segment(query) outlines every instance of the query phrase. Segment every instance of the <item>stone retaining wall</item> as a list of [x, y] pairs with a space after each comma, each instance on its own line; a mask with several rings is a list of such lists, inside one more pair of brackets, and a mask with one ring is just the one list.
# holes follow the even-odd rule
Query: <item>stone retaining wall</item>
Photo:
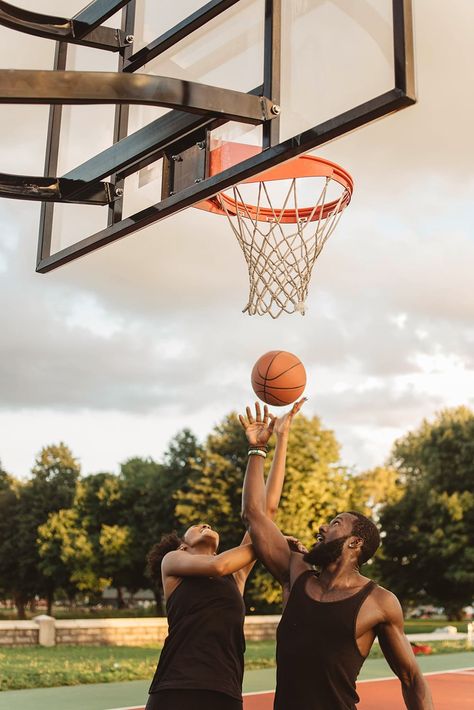
[[11, 646], [30, 646], [39, 644], [39, 626], [35, 622], [29, 621], [0, 621], [0, 647]]
[[[161, 617], [84, 620], [55, 620], [50, 617], [42, 616], [33, 621], [0, 621], [0, 646], [48, 645], [97, 645], [128, 646], [161, 645], [166, 637], [168, 629], [167, 620]], [[247, 640], [260, 640], [275, 639], [275, 630], [281, 616], [252, 616], [246, 618], [244, 630]], [[40, 628], [42, 633], [40, 638]]]
[[67, 645], [122, 645], [126, 646], [161, 645], [166, 637], [168, 628], [166, 618], [122, 618], [120, 619], [73, 620], [56, 620], [56, 644]]
[[[40, 616], [32, 621], [0, 621], [0, 647], [43, 645], [43, 646], [62, 645], [129, 646], [162, 645], [167, 634], [167, 620], [162, 617], [83, 620], [57, 620], [47, 616]], [[246, 616], [244, 630], [247, 641], [274, 640], [280, 616]], [[471, 624], [469, 633], [432, 633], [408, 635], [409, 641], [466, 640], [472, 647], [473, 639], [473, 630]]]

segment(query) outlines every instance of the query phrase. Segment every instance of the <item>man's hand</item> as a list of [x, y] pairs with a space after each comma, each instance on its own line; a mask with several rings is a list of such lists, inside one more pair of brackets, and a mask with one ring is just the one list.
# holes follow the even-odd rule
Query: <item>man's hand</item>
[[307, 401], [307, 398], [302, 398], [294, 404], [291, 410], [281, 417], [276, 418], [274, 422], [274, 428], [273, 430], [278, 438], [285, 436], [288, 436], [294, 416], [299, 412], [305, 401]]
[[247, 437], [249, 445], [254, 446], [265, 446], [272, 435], [275, 421], [275, 417], [269, 413], [267, 405], [264, 406], [263, 417], [261, 411], [260, 405], [257, 401], [255, 404], [255, 418], [254, 418], [250, 407], [246, 407], [246, 418], [239, 414], [239, 419]]

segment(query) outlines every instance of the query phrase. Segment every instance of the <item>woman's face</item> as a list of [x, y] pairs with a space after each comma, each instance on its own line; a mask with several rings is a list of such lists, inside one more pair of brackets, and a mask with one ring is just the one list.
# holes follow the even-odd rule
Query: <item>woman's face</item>
[[212, 547], [216, 551], [219, 544], [219, 536], [217, 532], [211, 528], [210, 524], [200, 523], [199, 524], [191, 526], [186, 532], [183, 539], [187, 546], [194, 547], [204, 542], [208, 546]]

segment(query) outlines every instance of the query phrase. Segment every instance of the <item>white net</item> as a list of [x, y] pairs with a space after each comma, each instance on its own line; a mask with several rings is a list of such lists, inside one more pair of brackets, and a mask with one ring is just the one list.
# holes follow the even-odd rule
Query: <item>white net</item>
[[[248, 268], [250, 290], [248, 302], [243, 311], [251, 315], [269, 314], [272, 318], [278, 318], [284, 312], [305, 314], [308, 289], [313, 267], [327, 240], [336, 227], [344, 209], [350, 199], [349, 191], [327, 176], [310, 202], [315, 205], [310, 210], [299, 207], [298, 192], [305, 180], [296, 178], [279, 182], [281, 208], [272, 207], [275, 200], [268, 182], [253, 183], [254, 196], [250, 207], [245, 191], [248, 185], [238, 185], [223, 196], [218, 194], [217, 199], [226, 215], [244, 253]], [[335, 186], [339, 197], [332, 200], [328, 194]], [[280, 193], [284, 184], [284, 194]]]

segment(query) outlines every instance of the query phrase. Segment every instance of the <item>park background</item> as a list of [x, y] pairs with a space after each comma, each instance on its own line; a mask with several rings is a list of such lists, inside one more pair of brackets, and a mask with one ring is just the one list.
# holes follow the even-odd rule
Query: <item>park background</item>
[[[25, 618], [28, 604], [35, 612], [38, 598], [45, 599], [49, 615], [56, 600], [73, 607], [79, 602], [93, 608], [103, 603], [102, 592], [112, 585], [117, 591], [117, 608], [125, 608], [124, 590], [133, 595], [150, 586], [145, 556], [155, 542], [174, 529], [182, 534], [191, 523], [208, 522], [221, 533], [221, 550], [239, 544], [244, 531], [240, 515], [241, 493], [247, 458], [246, 439], [236, 414], [230, 412], [201, 443], [187, 428], [175, 434], [160, 461], [135, 457], [121, 463], [119, 474], [105, 472], [86, 475], [70, 449], [63, 443], [42, 448], [27, 480], [16, 479], [0, 469], [0, 595], [14, 602], [19, 618]], [[334, 432], [323, 425], [319, 418], [300, 414], [293, 423], [288, 448], [286, 480], [277, 521], [283, 531], [312, 547], [319, 526], [341, 511], [355, 509], [372, 516], [381, 525], [383, 545], [368, 573], [396, 593], [406, 608], [423, 605], [441, 607], [451, 619], [463, 619], [463, 609], [473, 602], [474, 570], [474, 412], [462, 407], [444, 411], [395, 442], [390, 459], [376, 468], [356, 474], [341, 463], [339, 443]], [[261, 567], [256, 567], [246, 591], [247, 612], [278, 613], [281, 605], [280, 588]], [[164, 614], [160, 589], [154, 589], [157, 614]]]
[[[0, 469], [0, 618], [34, 619], [44, 625], [44, 613], [59, 619], [88, 619], [163, 616], [162, 589], [153, 587], [146, 568], [146, 553], [162, 535], [174, 529], [181, 533], [191, 522], [208, 521], [221, 533], [221, 550], [239, 543], [244, 529], [239, 515], [242, 484], [247, 458], [247, 443], [236, 413], [231, 412], [201, 442], [189, 429], [180, 430], [169, 443], [161, 461], [135, 457], [122, 463], [118, 474], [107, 472], [87, 474], [64, 442], [45, 446], [38, 454], [29, 477], [21, 480]], [[405, 608], [407, 633], [424, 634], [449, 627], [448, 635], [434, 636], [419, 650], [435, 654], [465, 652], [472, 648], [472, 635], [465, 635], [472, 612], [474, 577], [474, 456], [474, 413], [466, 407], [444, 410], [395, 442], [390, 457], [378, 467], [357, 473], [342, 463], [336, 433], [325, 427], [318, 417], [298, 414], [290, 432], [286, 481], [277, 520], [283, 531], [298, 537], [310, 547], [320, 524], [343, 510], [355, 509], [372, 516], [382, 529], [382, 545], [374, 559], [362, 571], [397, 594]], [[0, 664], [3, 689], [150, 678], [166, 631], [166, 624], [142, 632], [132, 622], [120, 630], [81, 627], [77, 622], [52, 632], [54, 648], [35, 647], [43, 631], [22, 630], [16, 622], [0, 622]], [[281, 589], [258, 563], [248, 583], [245, 598], [248, 616], [256, 615], [258, 626], [248, 629], [247, 669], [274, 666], [274, 632], [277, 618], [270, 616], [267, 629], [261, 615], [278, 615], [281, 609]], [[89, 645], [120, 645], [124, 648], [93, 648]], [[375, 644], [370, 658], [380, 658], [380, 651]], [[117, 592], [111, 601], [111, 586]], [[268, 466], [274, 453], [271, 445]]]

